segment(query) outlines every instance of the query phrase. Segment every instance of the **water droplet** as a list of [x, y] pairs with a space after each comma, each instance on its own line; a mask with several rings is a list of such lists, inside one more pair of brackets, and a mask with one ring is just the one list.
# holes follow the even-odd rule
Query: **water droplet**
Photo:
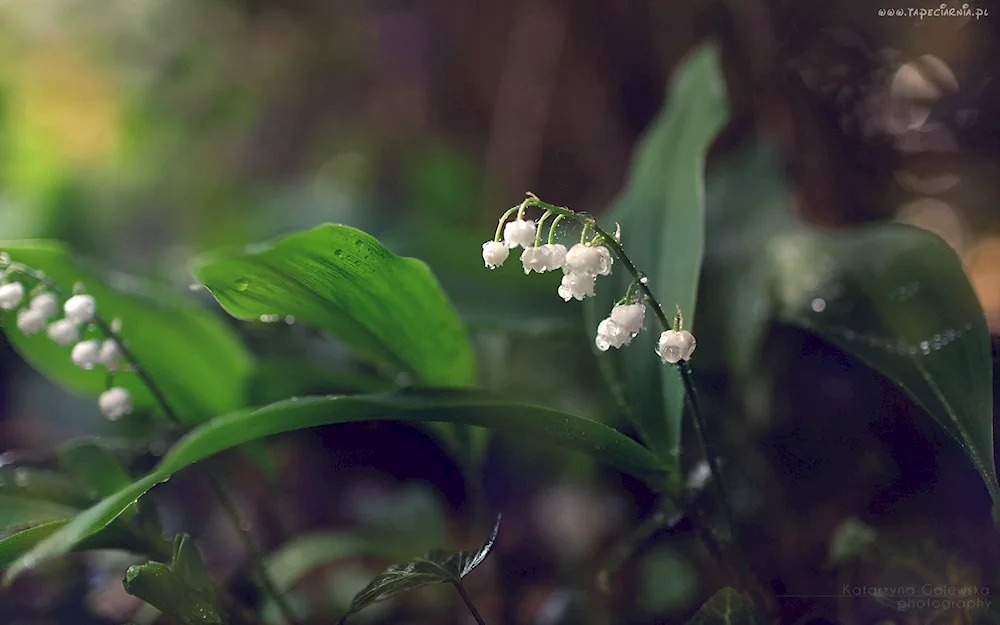
[[926, 355], [930, 353], [930, 346], [928, 342], [929, 341], [922, 341], [920, 344], [920, 349], [923, 354]]
[[648, 277], [644, 276], [640, 279], [640, 281], [643, 285], [647, 285], [648, 283]]
[[241, 278], [236, 280], [234, 284], [236, 289], [239, 291], [246, 291], [249, 287], [249, 282], [246, 278]]
[[29, 473], [23, 469], [19, 468], [15, 470], [14, 477], [14, 481], [17, 486], [21, 488], [27, 488], [30, 477]]
[[298, 398], [300, 397], [294, 396], [290, 398], [290, 401], [295, 402], [296, 402], [300, 399]]
[[341, 249], [335, 249], [333, 253], [336, 257], [342, 256], [343, 252], [343, 250]]
[[189, 291], [193, 292], [198, 291], [203, 288], [203, 285], [195, 283], [193, 283], [188, 286]]
[[284, 322], [289, 325], [291, 325], [295, 323], [295, 317], [291, 315], [289, 315], [284, 318]]
[[260, 321], [266, 323], [272, 323], [277, 322], [280, 318], [280, 316], [276, 314], [264, 314], [260, 316]]
[[826, 303], [824, 299], [820, 298], [816, 298], [812, 300], [811, 306], [813, 311], [818, 313], [823, 311], [826, 307]]

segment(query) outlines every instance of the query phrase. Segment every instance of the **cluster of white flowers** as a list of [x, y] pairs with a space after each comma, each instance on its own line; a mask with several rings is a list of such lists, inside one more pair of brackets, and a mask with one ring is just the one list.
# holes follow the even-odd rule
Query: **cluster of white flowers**
[[[21, 307], [26, 298], [26, 291], [23, 284], [17, 281], [0, 284], [0, 309], [7, 311], [17, 310], [16, 323], [19, 332], [29, 336], [39, 333], [44, 329], [49, 339], [61, 347], [73, 346], [69, 357], [75, 365], [89, 370], [101, 365], [111, 372], [118, 371], [123, 356], [117, 338], [93, 339], [81, 340], [81, 334], [94, 321], [96, 313], [96, 301], [91, 295], [76, 294], [68, 298], [62, 305], [63, 318], [52, 320], [59, 314], [60, 300], [56, 293], [43, 290], [31, 296], [26, 306]], [[131, 412], [133, 406], [128, 391], [120, 387], [114, 387], [105, 391], [99, 398], [98, 402], [101, 412], [109, 419], [114, 420]]]
[[[523, 204], [515, 220], [503, 224], [512, 209], [501, 220], [503, 227], [503, 241], [498, 227], [496, 240], [482, 244], [482, 256], [487, 268], [494, 269], [503, 265], [513, 248], [522, 247], [521, 259], [525, 275], [533, 271], [540, 273], [562, 269], [564, 274], [558, 290], [559, 297], [568, 302], [572, 299], [581, 300], [595, 295], [596, 277], [610, 275], [614, 258], [599, 236], [588, 242], [584, 232], [580, 242], [567, 249], [564, 245], [551, 242], [554, 226], [550, 230], [549, 243], [541, 244], [539, 228], [549, 215], [549, 209], [539, 222], [523, 219]], [[643, 327], [646, 308], [644, 302], [631, 296], [632, 287], [622, 302], [614, 306], [609, 316], [599, 323], [595, 343], [600, 351], [627, 346]], [[664, 363], [674, 364], [689, 360], [697, 344], [691, 333], [683, 330], [679, 320], [675, 327], [660, 334], [655, 351]], [[620, 227], [613, 237], [620, 242]], [[646, 278], [641, 278], [641, 286], [645, 288]], [[562, 215], [566, 214], [565, 209], [555, 209]], [[584, 230], [588, 229], [593, 222], [589, 221]], [[657, 314], [662, 316], [657, 307]]]

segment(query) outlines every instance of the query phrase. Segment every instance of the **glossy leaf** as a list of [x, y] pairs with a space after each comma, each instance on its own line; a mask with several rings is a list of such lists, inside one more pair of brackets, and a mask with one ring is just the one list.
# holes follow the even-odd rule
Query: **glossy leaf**
[[447, 297], [426, 265], [415, 259], [395, 256], [367, 233], [344, 225], [328, 224], [250, 248], [218, 252], [195, 261], [192, 271], [232, 316], [253, 321], [267, 315], [287, 316], [332, 334], [360, 354], [376, 362], [396, 365], [423, 384], [438, 386], [470, 386], [474, 381], [474, 362], [466, 332]]
[[46, 500], [74, 508], [86, 507], [95, 501], [83, 483], [59, 472], [24, 467], [0, 469], [0, 494]]
[[80, 542], [110, 523], [147, 491], [183, 468], [246, 442], [285, 432], [337, 423], [377, 420], [394, 420], [410, 422], [444, 422], [502, 430], [586, 453], [598, 461], [635, 475], [656, 488], [663, 484], [664, 470], [660, 460], [639, 444], [615, 430], [598, 422], [548, 408], [502, 401], [487, 393], [459, 390], [425, 390], [366, 396], [326, 396], [286, 400], [255, 410], [244, 410], [217, 418], [203, 424], [178, 441], [152, 472], [76, 516], [73, 520], [15, 563], [7, 573], [8, 581], [41, 561], [68, 553]]
[[[640, 271], [648, 273], [649, 287], [671, 320], [679, 305], [688, 328], [693, 324], [704, 243], [704, 164], [707, 151], [729, 116], [717, 45], [707, 43], [696, 50], [677, 69], [670, 85], [668, 103], [646, 134], [635, 155], [627, 185], [610, 212], [600, 217], [602, 224], [621, 223], [623, 248]], [[657, 336], [663, 330], [649, 309], [646, 316], [647, 329], [622, 350], [597, 357], [612, 359], [611, 385], [618, 396], [630, 406], [631, 417], [642, 439], [662, 458], [668, 461], [674, 474], [678, 475], [684, 392], [677, 368], [663, 366], [654, 351]], [[609, 279], [598, 279], [597, 296], [588, 300], [587, 313], [590, 335], [601, 319], [607, 317], [614, 303], [625, 294], [632, 277], [619, 264]]]
[[429, 552], [426, 556], [403, 563], [390, 565], [367, 586], [357, 594], [348, 611], [340, 620], [341, 625], [346, 622], [347, 617], [379, 601], [428, 585], [442, 583], [460, 584], [462, 579], [478, 566], [488, 556], [494, 545], [499, 531], [500, 519], [498, 518], [491, 535], [484, 545], [476, 551], [462, 551], [454, 552], [440, 549]]
[[69, 444], [59, 450], [59, 460], [61, 465], [66, 472], [78, 478], [98, 495], [102, 497], [113, 494], [131, 483], [131, 478], [128, 472], [118, 459], [109, 451], [95, 442], [85, 441]]
[[760, 616], [751, 600], [746, 596], [731, 587], [727, 587], [714, 594], [695, 614], [687, 623], [687, 625], [767, 625], [767, 620]]
[[225, 622], [223, 615], [209, 597], [188, 585], [180, 575], [162, 563], [149, 562], [142, 565], [134, 565], [127, 570], [124, 581], [125, 590], [130, 594], [148, 603], [184, 625], [221, 625]]
[[5, 570], [16, 560], [44, 539], [65, 525], [67, 520], [52, 520], [15, 532], [0, 539], [0, 571]]
[[[183, 299], [171, 297], [166, 287], [154, 287], [123, 274], [109, 274], [105, 282], [83, 261], [74, 257], [61, 243], [50, 241], [0, 242], [0, 250], [9, 254], [13, 260], [42, 271], [67, 294], [79, 282], [96, 299], [99, 313], [109, 322], [116, 318], [122, 321], [121, 336], [152, 379], [159, 385], [182, 420], [190, 424], [236, 409], [243, 405], [246, 380], [251, 368], [250, 356], [234, 332], [212, 314]], [[56, 345], [43, 332], [27, 337], [16, 329], [16, 311], [0, 311], [0, 322], [13, 346], [31, 365], [55, 381], [77, 392], [95, 397], [106, 389], [107, 373], [101, 369], [85, 370], [70, 362], [70, 348]], [[136, 374], [116, 375], [115, 383], [128, 389], [136, 406], [148, 408], [154, 405], [151, 395]]]
[[50, 501], [13, 495], [0, 495], [0, 532], [7, 529], [33, 525], [56, 520], [66, 519], [74, 515], [78, 510], [74, 508]]
[[1000, 505], [1000, 494], [993, 454], [993, 373], [989, 332], [982, 308], [955, 252], [938, 236], [909, 226], [894, 224], [855, 230], [828, 232], [801, 229], [787, 232], [771, 242], [770, 251], [777, 278], [776, 290], [781, 318], [812, 331], [855, 356], [899, 385], [958, 441], [983, 478], [996, 505]]
[[204, 564], [196, 545], [190, 535], [183, 533], [176, 536], [174, 541], [173, 556], [171, 564], [172, 570], [189, 586], [209, 598], [215, 606], [221, 605], [216, 596], [216, 587]]
[[761, 335], [772, 317], [806, 328], [868, 364], [902, 388], [959, 442], [983, 478], [996, 506], [1000, 495], [993, 459], [992, 364], [990, 341], [984, 314], [957, 255], [944, 241], [927, 232], [895, 223], [825, 232], [794, 217], [790, 194], [774, 150], [761, 142], [740, 153], [731, 165], [719, 169], [710, 180], [710, 236], [705, 281], [711, 282], [709, 326], [703, 341], [705, 353], [725, 354], [726, 363], [740, 373], [749, 372], [759, 351]]

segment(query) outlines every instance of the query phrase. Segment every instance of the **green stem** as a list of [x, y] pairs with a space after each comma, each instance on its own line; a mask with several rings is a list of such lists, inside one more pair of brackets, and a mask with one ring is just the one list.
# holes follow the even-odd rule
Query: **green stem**
[[542, 226], [546, 219], [553, 213], [546, 211], [539, 220], [536, 224], [536, 235], [534, 245], [535, 247], [539, 247], [541, 240]]
[[664, 331], [671, 329], [672, 325], [665, 315], [659, 303], [650, 290], [643, 277], [628, 257], [619, 243], [609, 234], [599, 227], [592, 218], [587, 222], [592, 224], [592, 228], [603, 238], [604, 244], [608, 246], [612, 252], [626, 267], [638, 286], [645, 296], [652, 308]]
[[689, 406], [693, 415], [696, 434], [705, 454], [718, 499], [727, 523], [727, 533], [722, 542], [735, 555], [730, 559], [737, 563], [744, 587], [753, 597], [756, 603], [768, 612], [773, 612], [774, 605], [768, 594], [759, 583], [749, 564], [748, 559], [735, 538], [735, 528], [734, 515], [723, 483], [720, 469], [714, 451], [708, 440], [705, 422], [699, 406], [693, 382], [691, 369], [687, 361], [681, 361], [678, 366], [680, 370]]
[[500, 242], [502, 230], [507, 220], [513, 212], [518, 210], [520, 207], [516, 206], [509, 209], [503, 214], [498, 223], [495, 235], [494, 242]]
[[[550, 227], [548, 237], [548, 243], [553, 245], [557, 224], [567, 216], [563, 214], [557, 214]], [[546, 214], [552, 214], [551, 212]]]
[[[259, 553], [253, 548], [248, 535], [244, 530], [244, 524], [238, 512], [214, 474], [209, 472], [209, 481], [221, 505], [248, 545], [251, 566], [265, 590], [271, 594], [290, 625], [297, 624], [294, 614], [267, 574], [260, 560]], [[124, 359], [143, 383], [166, 418], [175, 425], [180, 426], [181, 420], [171, 407], [164, 394], [132, 352], [111, 328], [109, 324], [99, 315], [95, 313], [93, 322], [107, 338], [114, 340]], [[42, 283], [48, 289], [65, 300], [66, 294], [60, 287], [38, 271], [18, 264], [16, 268]], [[162, 540], [162, 535], [157, 538]]]
[[464, 602], [476, 620], [478, 625], [486, 625], [486, 623], [478, 612], [475, 606], [462, 585], [461, 581], [454, 582], [454, 584]]

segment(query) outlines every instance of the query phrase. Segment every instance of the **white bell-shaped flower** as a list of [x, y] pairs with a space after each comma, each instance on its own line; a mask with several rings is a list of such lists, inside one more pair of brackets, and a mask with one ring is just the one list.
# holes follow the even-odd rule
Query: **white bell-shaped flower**
[[50, 324], [47, 329], [47, 334], [50, 339], [57, 344], [63, 346], [67, 346], [77, 342], [79, 339], [79, 326], [71, 320], [63, 318]]
[[610, 252], [603, 246], [590, 246], [579, 243], [568, 250], [566, 257], [565, 264], [563, 268], [567, 273], [574, 273], [593, 276], [602, 275], [608, 276], [611, 272], [612, 258]]
[[17, 327], [24, 335], [29, 336], [37, 333], [45, 328], [47, 321], [46, 317], [40, 311], [33, 308], [19, 310], [17, 317]]
[[526, 247], [521, 254], [521, 259], [525, 274], [527, 275], [533, 270], [539, 273], [547, 272], [551, 253], [545, 246], [539, 246], [537, 247]]
[[29, 305], [30, 309], [39, 313], [44, 320], [52, 319], [58, 313], [59, 307], [59, 300], [56, 294], [51, 292], [45, 292], [33, 297]]
[[587, 275], [572, 273], [568, 273], [563, 276], [560, 287], [558, 289], [558, 294], [567, 302], [574, 298], [581, 301], [586, 297], [595, 295], [594, 289], [595, 281], [595, 277], [591, 275]]
[[101, 350], [101, 341], [92, 339], [79, 342], [73, 348], [71, 355], [71, 359], [74, 364], [84, 369], [93, 369], [99, 361]]
[[97, 362], [111, 371], [116, 370], [121, 362], [122, 354], [117, 341], [113, 339], [105, 339], [100, 346]]
[[0, 286], [0, 309], [10, 311], [18, 307], [24, 298], [24, 286], [19, 282], [6, 283]]
[[133, 406], [131, 398], [127, 390], [120, 387], [114, 387], [107, 390], [100, 395], [98, 401], [98, 405], [100, 410], [105, 417], [113, 421], [128, 414], [132, 411]]
[[610, 347], [619, 348], [627, 344], [631, 339], [630, 334], [622, 327], [610, 318], [608, 318], [599, 323], [595, 340], [596, 345], [600, 351], [607, 351]]
[[533, 245], [536, 237], [536, 226], [534, 221], [530, 220], [517, 219], [506, 224], [504, 228], [504, 242], [506, 246], [513, 249], [519, 246], [527, 248]]
[[561, 244], [545, 244], [542, 247], [548, 250], [548, 263], [546, 271], [550, 271], [560, 269], [565, 265], [567, 253], [567, 248]]
[[597, 246], [592, 249], [595, 249], [598, 257], [597, 266], [597, 275], [607, 276], [610, 275], [613, 262], [613, 258], [609, 250], [603, 246]]
[[641, 303], [633, 303], [635, 304], [617, 305], [611, 311], [610, 319], [620, 326], [633, 337], [641, 331], [644, 321], [645, 305]]
[[96, 303], [93, 297], [89, 295], [74, 295], [67, 300], [64, 305], [65, 318], [70, 321], [76, 324], [87, 324], [92, 320], [96, 312]]
[[483, 244], [482, 249], [482, 255], [486, 267], [490, 269], [494, 269], [502, 265], [509, 256], [509, 248], [502, 243], [494, 241], [490, 241]]
[[655, 351], [664, 363], [676, 364], [677, 362], [690, 360], [692, 354], [696, 347], [696, 340], [690, 332], [684, 331], [667, 330], [661, 333]]

